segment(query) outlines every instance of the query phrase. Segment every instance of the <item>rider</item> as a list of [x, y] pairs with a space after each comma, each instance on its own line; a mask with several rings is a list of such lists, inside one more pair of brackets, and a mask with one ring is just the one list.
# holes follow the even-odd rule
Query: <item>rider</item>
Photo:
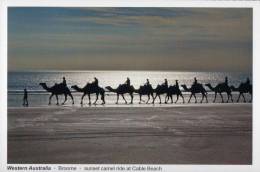
[[193, 85], [196, 85], [197, 84], [197, 80], [195, 76], [194, 79]]
[[65, 86], [67, 86], [65, 77], [63, 77], [62, 85], [63, 84]]
[[165, 81], [163, 85], [168, 88], [168, 80], [166, 78]]
[[146, 79], [146, 81], [145, 85], [148, 86], [150, 85], [149, 79]]
[[228, 86], [228, 77], [226, 75], [225, 80], [225, 85]]
[[127, 79], [125, 83], [127, 86], [128, 87], [130, 87], [130, 80], [128, 76]]
[[94, 79], [94, 81], [92, 82], [95, 87], [98, 87], [98, 80], [95, 76]]
[[248, 77], [245, 83], [246, 84], [250, 85], [248, 84], [250, 84], [250, 80], [249, 77]]
[[179, 84], [177, 79], [176, 82], [176, 84], [175, 84], [177, 88], [179, 88]]

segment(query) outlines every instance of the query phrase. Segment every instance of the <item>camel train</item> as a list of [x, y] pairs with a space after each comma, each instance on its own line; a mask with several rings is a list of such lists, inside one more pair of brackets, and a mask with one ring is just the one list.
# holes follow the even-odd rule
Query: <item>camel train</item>
[[[197, 99], [196, 95], [201, 93], [202, 97], [200, 104], [205, 100], [206, 103], [208, 103], [207, 94], [208, 94], [202, 83], [197, 83], [197, 79], [195, 77], [193, 84], [189, 88], [184, 84], [180, 86], [185, 90], [181, 92], [178, 81], [177, 79], [175, 85], [169, 85], [166, 78], [164, 83], [160, 85], [158, 84], [156, 88], [153, 88], [148, 79], [145, 84], [136, 89], [130, 84], [130, 80], [128, 77], [124, 84], [120, 84], [117, 88], [113, 88], [110, 86], [103, 88], [98, 85], [98, 79], [94, 77], [94, 82], [88, 83], [82, 88], [76, 85], [70, 87], [77, 92], [82, 92], [80, 104], [83, 105], [83, 100], [86, 95], [88, 96], [88, 104], [91, 105], [91, 94], [95, 94], [96, 98], [93, 104], [96, 104], [98, 100], [100, 94], [101, 98], [102, 104], [105, 104], [105, 92], [111, 92], [116, 93], [117, 97], [116, 104], [118, 104], [119, 98], [121, 96], [126, 104], [128, 103], [124, 96], [125, 94], [129, 94], [131, 98], [130, 104], [133, 104], [133, 99], [135, 93], [139, 95], [139, 105], [143, 102], [148, 104], [152, 96], [152, 104], [154, 104], [157, 97], [159, 98], [159, 103], [162, 104], [161, 95], [165, 95], [164, 103], [167, 104], [170, 99], [173, 104], [173, 94], [177, 97], [174, 103], [177, 103], [180, 96], [182, 99], [182, 103], [186, 103], [185, 102], [182, 92], [190, 92], [188, 103], [190, 103], [193, 96], [197, 104]], [[229, 86], [227, 76], [224, 83], [217, 84], [215, 87], [208, 83], [204, 85], [209, 88], [209, 90], [214, 92], [214, 98], [213, 103], [215, 103], [218, 94], [221, 98], [221, 102], [224, 103], [224, 101], [222, 93], [227, 94], [227, 98], [226, 102], [228, 103], [229, 101], [233, 102], [232, 92], [240, 92], [237, 101], [238, 103], [241, 97], [243, 98], [243, 102], [247, 102], [246, 101], [244, 94], [250, 94], [251, 98], [249, 102], [252, 102], [252, 85], [248, 77], [246, 82], [242, 82], [238, 87]], [[72, 104], [74, 104], [74, 100], [71, 92], [66, 83], [65, 77], [63, 77], [63, 82], [59, 84], [56, 83], [53, 87], [48, 87], [46, 83], [40, 83], [39, 85], [48, 92], [52, 93], [49, 98], [49, 106], [51, 103], [51, 98], [55, 95], [57, 103], [55, 104], [59, 105], [59, 101], [58, 96], [63, 94], [66, 98], [62, 104], [66, 103], [68, 95], [72, 100]], [[142, 98], [145, 94], [148, 98], [146, 103]]]

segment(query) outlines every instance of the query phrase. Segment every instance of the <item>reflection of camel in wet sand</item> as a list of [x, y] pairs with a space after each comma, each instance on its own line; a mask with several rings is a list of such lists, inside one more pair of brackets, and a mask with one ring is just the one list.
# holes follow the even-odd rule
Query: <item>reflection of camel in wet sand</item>
[[[154, 90], [155, 94], [156, 94], [153, 100], [153, 105], [154, 103], [154, 102], [158, 95], [160, 102], [159, 102], [161, 105], [161, 99], [160, 95], [163, 94], [167, 94], [168, 92], [168, 87], [164, 85], [157, 85], [157, 86]], [[165, 103], [167, 103], [166, 99], [167, 97], [166, 95], [165, 99]]]
[[202, 95], [202, 99], [200, 103], [202, 103], [204, 99], [205, 96], [207, 104], [208, 102], [207, 97], [207, 93], [203, 86], [201, 85], [203, 84], [200, 84], [192, 85], [191, 88], [186, 88], [188, 87], [184, 84], [185, 85], [181, 85], [184, 89], [185, 91], [190, 92], [191, 92], [191, 93], [188, 103], [190, 103], [191, 98], [193, 95], [195, 99], [195, 103], [197, 103], [197, 99], [195, 94], [197, 93], [201, 93]]
[[169, 98], [171, 98], [171, 103], [173, 103], [173, 100], [172, 95], [177, 95], [177, 98], [175, 102], [176, 104], [179, 98], [179, 96], [182, 97], [183, 101], [183, 103], [185, 103], [184, 98], [181, 91], [180, 90], [178, 86], [174, 85], [173, 86], [169, 86], [168, 88], [167, 97], [168, 97], [166, 102], [168, 102]]
[[233, 90], [231, 91], [237, 91], [239, 92], [239, 96], [237, 100], [238, 103], [239, 101], [241, 96], [241, 94], [244, 100], [245, 103], [246, 101], [244, 95], [244, 93], [249, 93], [251, 96], [250, 102], [252, 102], [252, 85], [250, 84], [242, 83], [238, 86], [240, 87], [235, 88], [234, 86], [229, 87]]
[[206, 86], [211, 90], [215, 92], [215, 97], [213, 101], [214, 102], [215, 102], [217, 94], [218, 92], [221, 97], [222, 101], [223, 104], [224, 102], [222, 94], [224, 92], [226, 92], [228, 97], [227, 102], [228, 104], [230, 98], [233, 103], [232, 93], [231, 95], [231, 89], [227, 84], [223, 83], [218, 84], [216, 87], [212, 87], [210, 83], [206, 84]]
[[65, 104], [65, 103], [67, 100], [67, 95], [69, 95], [70, 96], [72, 100], [72, 104], [74, 104], [73, 96], [72, 95], [68, 87], [63, 85], [64, 84], [55, 84], [54, 86], [50, 87], [48, 87], [46, 83], [41, 83], [38, 85], [41, 85], [46, 91], [51, 93], [51, 96], [49, 98], [49, 106], [51, 103], [51, 99], [54, 95], [56, 96], [57, 104], [58, 106], [59, 102], [58, 99], [58, 95], [62, 95], [63, 94], [65, 95], [65, 99], [63, 103], [61, 104]]
[[90, 94], [94, 94], [95, 92], [96, 96], [96, 99], [94, 103], [92, 104], [96, 104], [97, 101], [100, 93], [101, 97], [102, 102], [103, 100], [102, 104], [105, 104], [105, 99], [104, 94], [105, 96], [105, 90], [102, 88], [89, 83], [87, 85], [82, 88], [81, 88], [76, 85], [72, 86], [71, 88], [72, 88], [79, 92], [83, 92], [83, 94], [81, 98], [81, 103], [79, 104], [83, 104], [83, 99], [87, 94], [88, 96], [89, 102], [89, 106], [91, 103], [91, 99]]
[[147, 105], [150, 99], [150, 97], [151, 95], [153, 99], [154, 98], [153, 93], [153, 89], [151, 85], [143, 85], [145, 86], [140, 86], [139, 89], [135, 89], [134, 92], [139, 94], [140, 98], [140, 100], [139, 104], [143, 101], [142, 99], [142, 95], [147, 95], [148, 97], [148, 99], [146, 103]]
[[131, 101], [130, 104], [133, 104], [133, 96], [134, 90], [135, 90], [133, 86], [127, 86], [126, 84], [122, 84], [121, 86], [121, 84], [115, 89], [114, 90], [111, 86], [107, 86], [106, 89], [107, 89], [111, 92], [113, 92], [117, 94], [117, 99], [116, 104], [118, 104], [119, 96], [120, 95], [122, 96], [126, 104], [127, 104], [127, 102], [124, 96], [124, 94], [128, 93], [131, 97]]

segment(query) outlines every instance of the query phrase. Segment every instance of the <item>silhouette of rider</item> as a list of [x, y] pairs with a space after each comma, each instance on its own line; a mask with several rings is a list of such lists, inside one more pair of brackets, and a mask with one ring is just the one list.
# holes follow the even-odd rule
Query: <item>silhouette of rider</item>
[[163, 85], [164, 86], [168, 88], [168, 80], [166, 78], [165, 81]]
[[226, 75], [225, 80], [225, 85], [228, 86], [228, 77]]
[[193, 85], [196, 85], [197, 84], [197, 80], [195, 76], [194, 80]]
[[175, 84], [177, 88], [179, 88], [179, 84], [177, 79]]
[[250, 79], [248, 77], [245, 84], [249, 84], [248, 85], [250, 84]]
[[127, 79], [125, 83], [127, 86], [128, 87], [130, 87], [130, 80], [128, 76]]
[[63, 86], [67, 86], [65, 77], [63, 77], [63, 81], [62, 82]]
[[146, 79], [146, 81], [145, 85], [148, 86], [150, 85], [149, 79]]
[[98, 87], [98, 80], [95, 76], [94, 78], [93, 85], [96, 87]]
[[23, 106], [28, 106], [28, 93], [26, 87], [24, 90], [23, 104]]

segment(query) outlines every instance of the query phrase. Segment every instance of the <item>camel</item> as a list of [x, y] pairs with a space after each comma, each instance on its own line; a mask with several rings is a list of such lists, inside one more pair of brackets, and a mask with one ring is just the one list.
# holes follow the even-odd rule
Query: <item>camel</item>
[[246, 101], [244, 95], [244, 93], [249, 93], [251, 96], [251, 100], [248, 102], [252, 102], [252, 85], [250, 85], [252, 84], [242, 83], [239, 85], [240, 86], [236, 88], [233, 86], [230, 87], [232, 91], [237, 91], [239, 92], [239, 96], [238, 97], [237, 102], [239, 102], [241, 96], [241, 94], [244, 100], [245, 103]]
[[58, 105], [59, 105], [58, 96], [59, 95], [65, 94], [63, 95], [65, 95], [65, 99], [63, 103], [62, 102], [62, 106], [67, 100], [67, 95], [69, 95], [70, 96], [72, 100], [72, 104], [74, 104], [74, 100], [72, 95], [71, 92], [68, 87], [63, 85], [64, 84], [55, 84], [54, 86], [50, 87], [48, 87], [46, 83], [41, 83], [38, 85], [41, 85], [46, 91], [51, 93], [50, 97], [49, 98], [49, 106], [51, 103], [51, 99], [54, 95], [56, 96], [57, 104]]
[[221, 97], [222, 101], [223, 104], [224, 102], [222, 94], [223, 92], [227, 92], [226, 93], [228, 97], [227, 101], [226, 101], [228, 104], [230, 98], [233, 103], [233, 100], [231, 92], [231, 88], [227, 85], [224, 83], [217, 84], [215, 87], [212, 87], [210, 83], [206, 84], [205, 84], [208, 88], [214, 92], [215, 92], [215, 97], [213, 101], [214, 102], [216, 101], [216, 97], [218, 93]]
[[[154, 90], [154, 91], [156, 94], [154, 98], [153, 97], [153, 102], [152, 102], [154, 105], [154, 102], [158, 95], [160, 102], [159, 102], [161, 105], [161, 99], [160, 95], [163, 94], [167, 94], [168, 92], [168, 87], [167, 87], [164, 85], [157, 85], [157, 86]], [[167, 100], [167, 95], [165, 98], [165, 105], [167, 103], [166, 98]]]
[[127, 105], [127, 102], [124, 96], [124, 94], [129, 93], [130, 97], [131, 95], [131, 100], [130, 104], [133, 104], [133, 94], [135, 89], [134, 88], [132, 85], [130, 87], [125, 84], [121, 84], [115, 89], [110, 86], [107, 86], [106, 89], [107, 89], [111, 92], [113, 92], [117, 94], [117, 99], [116, 104], [118, 104], [119, 96], [120, 95], [121, 95]]
[[90, 106], [91, 104], [91, 99], [90, 94], [91, 94], [95, 93], [96, 95], [96, 99], [94, 103], [92, 104], [96, 104], [97, 101], [100, 93], [101, 97], [102, 102], [103, 100], [102, 104], [105, 104], [105, 90], [103, 88], [94, 86], [94, 85], [89, 83], [87, 84], [82, 88], [81, 88], [76, 85], [71, 86], [71, 88], [75, 89], [78, 92], [83, 92], [83, 95], [82, 95], [80, 104], [82, 105], [83, 104], [83, 100], [86, 95], [88, 95], [89, 103]]
[[173, 86], [169, 86], [168, 89], [167, 96], [168, 98], [166, 102], [168, 102], [169, 98], [171, 98], [171, 103], [173, 103], [173, 100], [172, 95], [177, 95], [177, 98], [175, 102], [176, 104], [179, 99], [179, 96], [181, 96], [183, 100], [183, 103], [185, 103], [184, 98], [181, 91], [180, 90], [178, 86], [174, 85]]
[[140, 102], [139, 103], [140, 105], [143, 100], [142, 99], [142, 95], [146, 95], [148, 96], [148, 100], [146, 102], [147, 105], [150, 99], [150, 97], [151, 95], [153, 99], [154, 98], [153, 93], [153, 89], [151, 85], [143, 85], [145, 86], [140, 86], [139, 89], [134, 89], [134, 92], [139, 94], [140, 98]]
[[190, 98], [189, 98], [188, 102], [189, 104], [192, 97], [193, 95], [195, 99], [195, 103], [197, 103], [197, 99], [195, 94], [197, 93], [201, 93], [202, 95], [202, 99], [200, 103], [202, 103], [204, 99], [205, 96], [207, 104], [208, 102], [207, 97], [207, 93], [203, 86], [201, 85], [203, 84], [200, 84], [192, 85], [191, 88], [186, 88], [188, 87], [184, 84], [185, 85], [181, 85], [185, 91], [190, 92], [191, 92]]

